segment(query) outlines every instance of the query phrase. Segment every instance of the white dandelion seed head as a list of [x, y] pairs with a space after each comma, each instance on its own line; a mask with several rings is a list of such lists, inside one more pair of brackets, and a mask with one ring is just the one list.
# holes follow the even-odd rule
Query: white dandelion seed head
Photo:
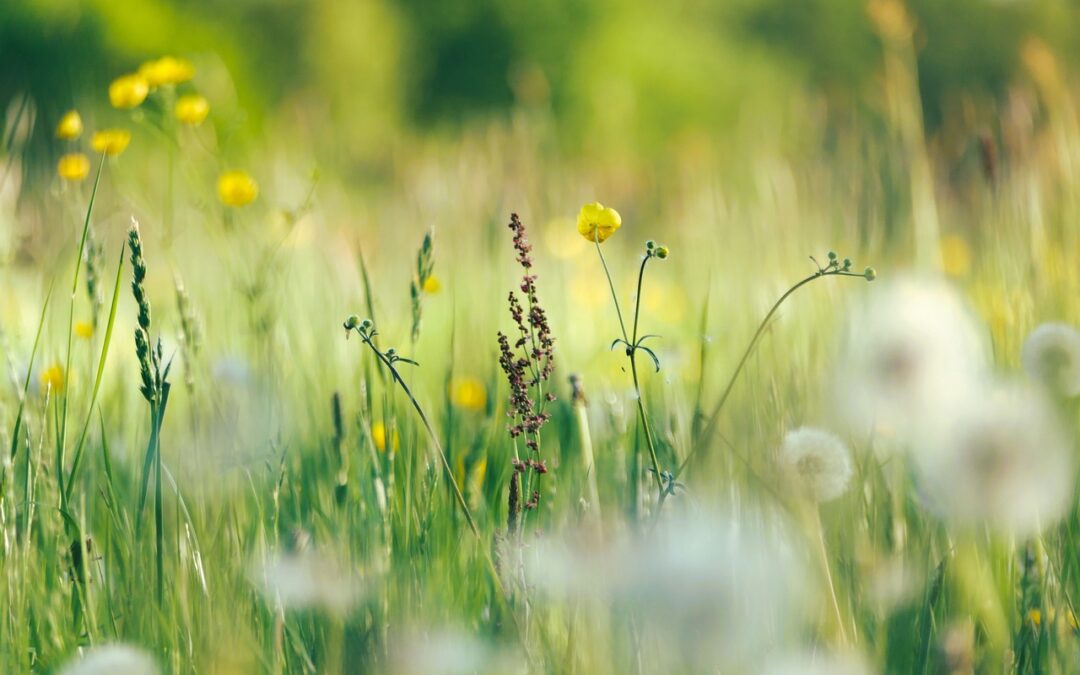
[[132, 646], [121, 644], [108, 644], [89, 648], [83, 654], [72, 659], [59, 671], [60, 675], [158, 675], [160, 672], [152, 656], [143, 650]]
[[272, 555], [254, 565], [251, 574], [251, 581], [263, 594], [268, 603], [279, 604], [288, 609], [317, 609], [340, 615], [347, 614], [359, 600], [361, 595], [361, 580], [360, 573], [332, 555], [315, 551], [300, 551]]
[[1072, 397], [1080, 394], [1080, 331], [1072, 326], [1060, 323], [1044, 323], [1035, 328], [1026, 338], [1021, 351], [1021, 363], [1025, 371], [1030, 377], [1046, 386], [1050, 391]]
[[675, 672], [696, 672], [730, 668], [740, 670], [751, 665], [763, 653], [794, 637], [802, 617], [813, 614], [803, 574], [806, 555], [792, 547], [796, 540], [775, 519], [744, 512], [739, 520], [712, 514], [673, 518], [647, 537], [624, 536], [602, 543], [586, 529], [577, 536], [540, 540], [525, 553], [525, 571], [530, 585], [539, 591], [539, 598], [593, 598], [603, 605], [638, 608], [650, 631], [657, 634], [662, 653], [659, 661]]
[[905, 435], [922, 423], [946, 413], [952, 401], [978, 387], [985, 377], [989, 353], [985, 329], [958, 294], [943, 282], [907, 277], [875, 289], [867, 295], [865, 304], [852, 315], [834, 383], [838, 409], [853, 431], [862, 434], [884, 429]]
[[1074, 465], [1069, 437], [1059, 423], [1053, 408], [1040, 391], [1027, 386], [1010, 384], [988, 387], [982, 395], [973, 396], [957, 406], [952, 417], [912, 445], [920, 495], [930, 508], [955, 525], [963, 527], [984, 525], [1018, 536], [1031, 535], [1054, 523], [1067, 511], [1072, 499]]
[[786, 434], [777, 454], [777, 462], [785, 476], [807, 496], [817, 502], [826, 502], [841, 496], [846, 490], [853, 473], [850, 451], [841, 439], [831, 432], [811, 427], [802, 427], [790, 431]]

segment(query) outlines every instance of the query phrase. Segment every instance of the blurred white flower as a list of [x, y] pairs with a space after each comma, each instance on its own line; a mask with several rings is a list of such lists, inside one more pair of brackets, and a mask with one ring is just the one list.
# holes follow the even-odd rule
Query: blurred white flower
[[871, 675], [874, 671], [860, 655], [849, 653], [819, 653], [815, 651], [808, 651], [791, 654], [768, 660], [763, 671], [764, 675]]
[[354, 606], [361, 596], [360, 573], [331, 555], [314, 551], [301, 551], [273, 555], [256, 565], [252, 573], [252, 582], [262, 591], [268, 602], [277, 603], [288, 609], [318, 609], [337, 614], [346, 614]]
[[985, 376], [988, 354], [985, 330], [959, 296], [948, 286], [941, 282], [908, 278], [875, 289], [867, 295], [866, 304], [852, 315], [841, 360], [834, 380], [838, 408], [854, 430], [860, 433], [908, 434], [924, 423], [947, 414], [953, 401], [978, 388]]
[[448, 675], [480, 673], [504, 673], [527, 672], [526, 659], [521, 655], [502, 647], [497, 646], [470, 633], [453, 629], [411, 630], [392, 637], [390, 651], [390, 670], [394, 673], [424, 673], [428, 675]]
[[59, 671], [60, 675], [156, 675], [160, 672], [153, 658], [146, 652], [138, 648], [121, 644], [111, 644], [88, 648], [81, 657], [76, 657], [70, 661]]
[[797, 539], [780, 530], [774, 518], [757, 518], [745, 513], [739, 521], [713, 516], [672, 519], [646, 537], [624, 537], [603, 545], [587, 530], [577, 540], [540, 540], [526, 555], [526, 577], [545, 596], [596, 599], [601, 605], [638, 608], [646, 628], [655, 636], [659, 662], [672, 671], [708, 671], [749, 665], [788, 636], [809, 612], [802, 572], [809, 566], [798, 563], [801, 557], [791, 546]]
[[850, 451], [840, 438], [830, 432], [810, 427], [801, 427], [787, 433], [777, 454], [777, 461], [785, 476], [807, 496], [817, 502], [827, 502], [840, 496], [846, 491], [853, 472]]
[[982, 395], [972, 397], [959, 404], [952, 417], [913, 445], [913, 456], [917, 471], [920, 493], [930, 508], [957, 525], [970, 526], [985, 524], [999, 530], [1021, 536], [1033, 534], [1057, 521], [1067, 509], [1072, 499], [1074, 469], [1069, 438], [1059, 423], [1051, 406], [1037, 389], [1016, 385], [1003, 385], [987, 389]]
[[1044, 323], [1034, 329], [1025, 340], [1021, 352], [1022, 366], [1029, 376], [1048, 387], [1051, 391], [1068, 396], [1080, 395], [1080, 330], [1062, 323]]

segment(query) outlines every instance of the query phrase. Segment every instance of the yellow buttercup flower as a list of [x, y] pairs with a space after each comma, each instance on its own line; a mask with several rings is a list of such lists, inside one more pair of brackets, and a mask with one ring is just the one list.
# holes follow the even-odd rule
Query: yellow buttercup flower
[[108, 92], [110, 102], [113, 107], [120, 109], [131, 109], [140, 105], [146, 98], [149, 93], [149, 85], [145, 77], [138, 74], [131, 74], [119, 77], [110, 84]]
[[78, 138], [83, 132], [83, 125], [80, 114], [75, 110], [70, 110], [61, 117], [56, 129], [56, 137], [65, 140], [73, 140]]
[[944, 272], [949, 276], [955, 278], [965, 277], [970, 271], [972, 259], [970, 247], [962, 236], [954, 234], [944, 236], [940, 243], [940, 252]]
[[602, 242], [612, 235], [621, 225], [621, 218], [617, 211], [611, 208], [606, 208], [597, 201], [583, 206], [579, 213], [577, 223], [578, 232], [587, 240]]
[[189, 94], [180, 97], [176, 102], [174, 111], [176, 116], [182, 123], [193, 126], [198, 126], [205, 120], [209, 112], [209, 104], [206, 98], [197, 94]]
[[92, 337], [94, 330], [92, 323], [85, 321], [79, 321], [74, 323], [74, 332], [77, 337], [84, 339], [89, 339]]
[[433, 275], [427, 277], [423, 285], [423, 291], [428, 294], [433, 294], [437, 293], [442, 289], [442, 285], [438, 278]]
[[128, 130], [115, 128], [117, 129], [108, 129], [93, 133], [91, 141], [91, 146], [95, 152], [102, 153], [111, 156], [117, 156], [125, 150], [131, 139], [131, 135]]
[[150, 87], [157, 87], [163, 85], [175, 85], [191, 80], [194, 76], [194, 68], [189, 61], [171, 56], [163, 56], [163, 57], [143, 63], [139, 68], [138, 72], [148, 83]]
[[450, 400], [455, 406], [467, 410], [480, 411], [484, 409], [486, 402], [486, 391], [483, 383], [478, 379], [471, 377], [452, 378], [449, 389]]
[[258, 194], [258, 186], [256, 182], [250, 175], [243, 171], [235, 170], [223, 173], [218, 179], [218, 194], [222, 203], [231, 207], [242, 207], [254, 201]]
[[[377, 450], [381, 452], [385, 452], [387, 447], [386, 443], [387, 439], [386, 426], [381, 422], [377, 422], [372, 425], [371, 431], [372, 440]], [[400, 445], [400, 437], [395, 427], [392, 434], [393, 449], [396, 451]]]
[[54, 394], [62, 391], [65, 383], [64, 371], [61, 365], [57, 363], [44, 369], [40, 375], [40, 382], [43, 390], [51, 391]]
[[85, 179], [89, 173], [90, 169], [90, 163], [86, 155], [82, 153], [70, 153], [62, 156], [59, 160], [57, 166], [57, 172], [59, 176], [65, 180], [75, 182], [81, 181]]

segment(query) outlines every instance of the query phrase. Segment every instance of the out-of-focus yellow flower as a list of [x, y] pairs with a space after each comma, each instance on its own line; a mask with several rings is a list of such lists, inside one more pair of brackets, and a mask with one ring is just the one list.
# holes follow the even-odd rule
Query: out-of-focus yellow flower
[[74, 332], [77, 337], [84, 339], [89, 339], [92, 337], [94, 330], [92, 323], [85, 321], [79, 321], [74, 323]]
[[914, 30], [914, 25], [903, 2], [899, 0], [870, 0], [866, 7], [868, 15], [879, 33], [884, 38], [891, 41], [898, 41], [910, 38]]
[[1047, 45], [1040, 38], [1030, 35], [1024, 42], [1020, 50], [1020, 59], [1026, 69], [1045, 95], [1056, 98], [1061, 92], [1062, 80], [1057, 58]]
[[476, 462], [473, 466], [473, 480], [475, 485], [482, 486], [486, 476], [487, 462], [487, 457], [483, 457]]
[[100, 131], [94, 133], [91, 140], [91, 146], [95, 152], [102, 153], [111, 156], [117, 156], [123, 152], [127, 147], [131, 139], [131, 135], [128, 130], [118, 129], [108, 129]]
[[611, 208], [606, 208], [597, 201], [583, 206], [579, 213], [577, 223], [578, 232], [587, 240], [603, 242], [615, 232], [621, 225], [621, 218], [618, 212]]
[[147, 82], [152, 87], [157, 87], [163, 85], [175, 85], [191, 80], [194, 76], [194, 68], [189, 61], [171, 56], [163, 56], [163, 57], [143, 63], [139, 68], [138, 72]]
[[[372, 440], [377, 450], [385, 453], [387, 445], [387, 434], [385, 425], [381, 422], [377, 422], [372, 425], [371, 430]], [[392, 440], [393, 448], [396, 452], [400, 445], [400, 438], [396, 428], [392, 431]]]
[[58, 363], [54, 363], [42, 371], [40, 375], [40, 381], [42, 389], [50, 391], [54, 394], [62, 391], [65, 383], [64, 371], [62, 366]]
[[1041, 624], [1041, 617], [1042, 619], [1041, 611], [1037, 608], [1032, 608], [1027, 614], [1028, 621], [1035, 627], [1039, 627]]
[[57, 126], [55, 134], [57, 138], [65, 140], [73, 140], [78, 138], [83, 132], [83, 125], [80, 114], [75, 110], [70, 110], [62, 116]]
[[113, 107], [120, 109], [131, 109], [140, 105], [146, 98], [149, 92], [149, 85], [145, 77], [138, 74], [129, 74], [117, 78], [110, 84], [108, 92], [110, 102]]
[[182, 123], [193, 126], [198, 126], [205, 120], [209, 112], [209, 104], [206, 98], [198, 94], [187, 94], [179, 98], [176, 103], [174, 112], [176, 116]]
[[258, 194], [258, 184], [247, 172], [236, 170], [224, 172], [218, 179], [218, 194], [222, 203], [231, 207], [242, 207], [255, 200]]
[[59, 160], [57, 166], [57, 172], [59, 176], [65, 180], [75, 182], [81, 181], [85, 179], [89, 173], [90, 169], [90, 162], [86, 155], [82, 153], [70, 153], [62, 156]]
[[471, 377], [452, 378], [449, 389], [450, 398], [453, 405], [466, 410], [480, 411], [484, 409], [486, 402], [486, 391], [483, 383], [478, 379]]
[[442, 289], [442, 285], [438, 278], [433, 275], [427, 277], [423, 285], [423, 291], [428, 294], [433, 294], [437, 293]]
[[961, 235], [952, 234], [944, 236], [940, 243], [940, 253], [944, 271], [949, 277], [958, 278], [966, 276], [970, 272], [972, 259], [970, 248], [965, 239]]

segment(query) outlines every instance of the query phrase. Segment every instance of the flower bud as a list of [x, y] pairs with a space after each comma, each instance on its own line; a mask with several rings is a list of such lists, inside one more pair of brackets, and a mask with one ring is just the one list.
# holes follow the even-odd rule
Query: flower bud
[[647, 240], [645, 244], [647, 250], [652, 250], [654, 249], [656, 245], [655, 241], [651, 240]]
[[344, 328], [347, 330], [352, 330], [358, 327], [360, 323], [359, 317], [354, 314], [348, 316], [344, 323]]
[[667, 246], [660, 246], [656, 248], [655, 253], [656, 257], [660, 259], [666, 259], [669, 254], [669, 250]]
[[868, 267], [864, 269], [863, 275], [867, 281], [874, 281], [876, 278], [876, 270], [872, 267]]

